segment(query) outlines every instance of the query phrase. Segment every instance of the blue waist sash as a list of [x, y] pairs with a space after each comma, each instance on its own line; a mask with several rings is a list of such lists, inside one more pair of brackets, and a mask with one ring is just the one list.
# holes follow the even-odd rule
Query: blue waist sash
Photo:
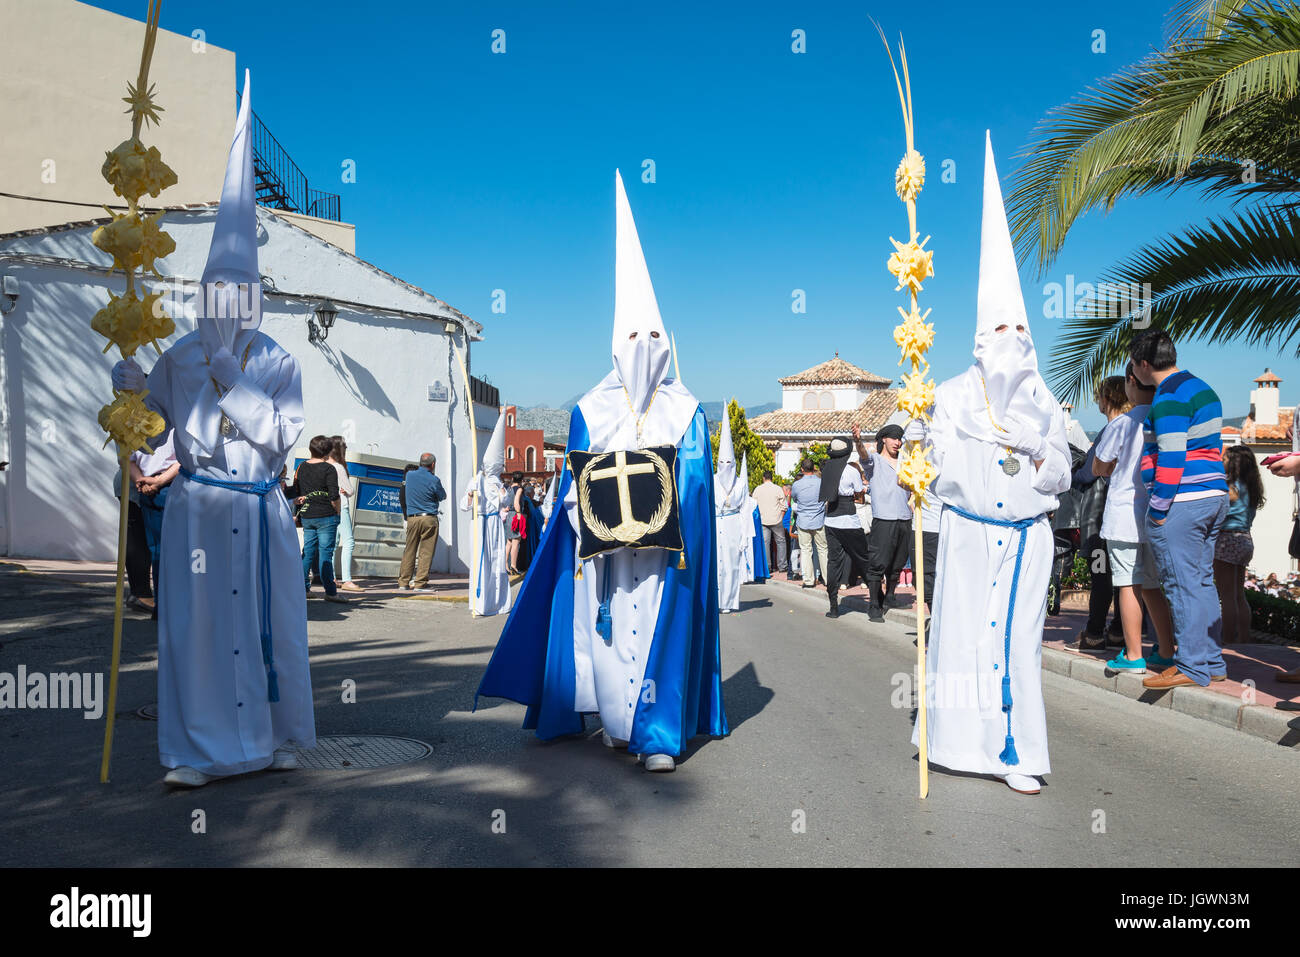
[[1006, 714], [1007, 730], [1004, 749], [999, 755], [999, 760], [1010, 766], [1019, 765], [1019, 760], [1011, 730], [1011, 714], [1013, 703], [1011, 689], [1011, 644], [1012, 622], [1026, 538], [1026, 531], [1043, 516], [1014, 521], [983, 517], [952, 505], [944, 505], [945, 509], [950, 510], [962, 517], [978, 523], [1012, 529], [1019, 533], [1017, 551], [1005, 620], [1004, 639], [1004, 650], [1005, 670], [1001, 681], [1002, 711]]
[[214, 487], [257, 496], [259, 500], [259, 543], [258, 572], [261, 595], [260, 622], [260, 638], [263, 658], [268, 678], [268, 702], [279, 702], [278, 681], [273, 662], [271, 620], [271, 586], [269, 544], [269, 524], [266, 495], [281, 488], [278, 478], [255, 483], [226, 480], [195, 474], [181, 466], [180, 473], [188, 480]]

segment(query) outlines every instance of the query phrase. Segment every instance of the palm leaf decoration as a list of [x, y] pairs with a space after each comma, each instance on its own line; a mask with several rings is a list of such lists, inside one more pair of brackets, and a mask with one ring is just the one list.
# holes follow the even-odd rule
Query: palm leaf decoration
[[1174, 10], [1166, 48], [1101, 82], [1040, 122], [1024, 154], [1029, 158], [1009, 199], [1011, 230], [1022, 260], [1032, 261], [1041, 276], [1055, 262], [1075, 221], [1093, 210], [1108, 211], [1125, 196], [1193, 189], [1208, 198], [1225, 196], [1246, 207], [1235, 219], [1220, 219], [1149, 245], [1109, 271], [1108, 282], [1147, 284], [1154, 292], [1149, 314], [1137, 328], [1131, 315], [1116, 315], [1104, 300], [1093, 300], [1066, 322], [1048, 375], [1065, 398], [1081, 399], [1098, 380], [1126, 359], [1129, 338], [1147, 324], [1164, 328], [1177, 339], [1250, 340], [1283, 348], [1295, 344], [1300, 292], [1295, 224], [1300, 203], [1300, 3], [1262, 3], [1249, 0], [1187, 0]]

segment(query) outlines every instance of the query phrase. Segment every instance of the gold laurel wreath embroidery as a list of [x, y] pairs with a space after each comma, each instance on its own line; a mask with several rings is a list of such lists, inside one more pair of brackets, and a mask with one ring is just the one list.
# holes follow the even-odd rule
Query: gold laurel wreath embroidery
[[594, 514], [590, 506], [589, 477], [591, 471], [614, 452], [606, 453], [590, 460], [579, 476], [578, 501], [585, 522], [598, 537], [605, 541], [635, 542], [639, 538], [662, 530], [670, 512], [673, 499], [674, 484], [666, 462], [658, 454], [648, 450], [636, 450], [651, 460], [664, 491], [663, 499], [658, 508], [645, 524], [645, 529], [640, 535], [629, 539], [620, 538]]

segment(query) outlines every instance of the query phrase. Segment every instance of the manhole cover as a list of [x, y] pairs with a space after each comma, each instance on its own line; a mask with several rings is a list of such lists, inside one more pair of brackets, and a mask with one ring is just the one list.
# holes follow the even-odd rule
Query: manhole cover
[[158, 720], [158, 707], [156, 703], [144, 706], [138, 709], [136, 713], [142, 719], [154, 721]]
[[316, 748], [296, 751], [301, 767], [307, 769], [340, 770], [364, 769], [403, 764], [421, 759], [432, 753], [432, 747], [425, 742], [400, 736], [368, 735], [336, 735], [318, 736]]

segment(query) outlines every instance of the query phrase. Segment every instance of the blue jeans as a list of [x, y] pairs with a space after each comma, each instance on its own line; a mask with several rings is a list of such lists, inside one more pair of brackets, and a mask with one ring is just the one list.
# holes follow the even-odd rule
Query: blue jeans
[[306, 584], [310, 588], [312, 573], [319, 563], [319, 574], [327, 595], [334, 596], [337, 591], [333, 573], [333, 562], [339, 518], [335, 515], [321, 518], [305, 518], [301, 519], [304, 532], [303, 559], [303, 571]]
[[145, 534], [150, 556], [156, 599], [161, 593], [159, 585], [160, 561], [159, 563], [164, 509], [168, 488], [164, 486], [154, 495], [140, 494], [139, 505], [145, 528]]
[[1221, 609], [1213, 578], [1213, 559], [1219, 529], [1227, 515], [1228, 498], [1226, 494], [1204, 499], [1173, 503], [1163, 525], [1155, 525], [1147, 517], [1145, 529], [1171, 611], [1177, 647], [1174, 659], [1177, 668], [1201, 686], [1209, 686], [1211, 675], [1227, 673], [1221, 650]]

